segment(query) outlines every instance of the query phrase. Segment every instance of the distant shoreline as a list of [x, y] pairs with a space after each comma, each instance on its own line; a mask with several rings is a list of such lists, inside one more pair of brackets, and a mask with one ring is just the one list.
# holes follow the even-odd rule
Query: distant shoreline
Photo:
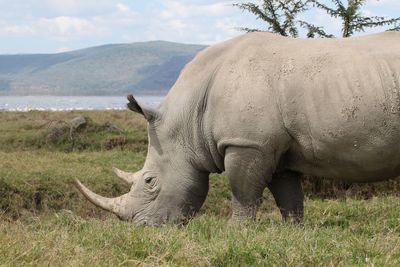
[[164, 97], [168, 94], [168, 90], [167, 92], [141, 93], [129, 92], [125, 94], [118, 94], [108, 95], [106, 94], [102, 95], [96, 94], [98, 95], [81, 95], [83, 94], [75, 95], [61, 95], [41, 94], [36, 94], [28, 95], [22, 94], [24, 95], [13, 94], [7, 95], [9, 94], [0, 94], [0, 97], [125, 97], [129, 94], [132, 94], [136, 96], [142, 97], [153, 96], [157, 97], [159, 96]]
[[[0, 111], [6, 111], [27, 112], [32, 110], [45, 111], [60, 111], [83, 110], [121, 110], [126, 108], [127, 99], [125, 95], [121, 96], [0, 96]], [[139, 95], [135, 95], [138, 101], [146, 105], [155, 107], [161, 103], [165, 96], [166, 95]]]

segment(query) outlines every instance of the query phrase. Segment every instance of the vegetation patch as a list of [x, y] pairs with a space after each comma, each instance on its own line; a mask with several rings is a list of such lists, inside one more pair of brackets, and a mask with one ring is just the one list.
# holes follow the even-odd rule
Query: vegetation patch
[[[120, 221], [112, 215], [95, 207], [83, 198], [73, 186], [73, 179], [78, 178], [99, 194], [110, 197], [126, 193], [129, 189], [116, 178], [112, 171], [113, 166], [132, 172], [142, 168], [146, 156], [147, 138], [145, 121], [139, 116], [128, 111], [42, 112], [33, 111], [26, 113], [0, 113], [0, 265], [10, 266], [39, 265], [81, 265], [204, 266], [337, 265], [362, 265], [395, 266], [400, 263], [400, 231], [399, 186], [397, 180], [367, 185], [345, 184], [310, 177], [303, 179], [306, 192], [305, 219], [303, 226], [283, 223], [270, 193], [266, 189], [263, 202], [256, 221], [237, 226], [227, 224], [230, 214], [230, 193], [228, 181], [224, 175], [210, 175], [210, 189], [206, 202], [196, 217], [186, 225], [168, 225], [157, 228], [139, 227]], [[49, 121], [63, 121], [67, 123], [79, 116], [90, 118], [90, 124], [76, 132], [76, 143], [73, 149], [68, 135], [60, 142], [42, 143]], [[102, 126], [108, 121], [123, 131], [112, 131]], [[113, 140], [111, 147], [106, 147], [107, 140]]]
[[141, 266], [283, 266], [291, 265], [298, 266], [396, 266], [400, 264], [399, 209], [393, 207], [393, 203], [398, 202], [397, 197], [379, 197], [367, 201], [349, 200], [344, 202], [312, 200], [306, 200], [306, 218], [303, 225], [282, 224], [276, 213], [262, 218], [257, 221], [237, 226], [227, 224], [226, 218], [207, 214], [201, 215], [185, 226], [169, 225], [157, 228], [147, 227], [139, 227], [113, 219], [100, 220], [91, 218], [83, 218], [70, 211], [62, 211], [34, 218], [25, 222], [0, 222], [0, 265], [68, 265]]

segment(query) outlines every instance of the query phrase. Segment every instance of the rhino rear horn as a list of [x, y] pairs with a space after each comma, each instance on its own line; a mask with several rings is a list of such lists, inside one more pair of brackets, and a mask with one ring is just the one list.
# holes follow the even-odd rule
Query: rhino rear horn
[[115, 167], [112, 167], [113, 172], [126, 184], [130, 186], [131, 186], [137, 183], [136, 182], [140, 174], [140, 171], [133, 173], [123, 171]]
[[160, 117], [158, 111], [154, 109], [147, 107], [146, 107], [139, 105], [139, 104], [132, 94], [129, 94], [127, 97], [128, 102], [127, 106], [130, 110], [143, 115], [147, 121], [151, 122], [155, 120], [159, 117]]

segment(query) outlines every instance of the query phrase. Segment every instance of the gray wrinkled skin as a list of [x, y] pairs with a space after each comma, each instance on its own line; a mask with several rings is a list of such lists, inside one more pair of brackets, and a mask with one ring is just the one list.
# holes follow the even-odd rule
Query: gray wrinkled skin
[[265, 187], [271, 191], [284, 218], [301, 222], [303, 215], [303, 194], [300, 182], [300, 174], [343, 179], [358, 182], [369, 182], [400, 176], [400, 33], [388, 32], [374, 35], [344, 39], [290, 39], [267, 33], [251, 33], [208, 48], [201, 52], [184, 69], [163, 103], [155, 110], [142, 107], [130, 96], [129, 108], [144, 115], [149, 122], [149, 147], [145, 165], [138, 173], [130, 174], [114, 169], [117, 175], [132, 186], [130, 193], [115, 199], [108, 199], [95, 195], [78, 182], [78, 187], [90, 201], [101, 207], [116, 213], [120, 218], [141, 224], [158, 225], [162, 223], [179, 221], [191, 215], [200, 209], [208, 192], [208, 173], [225, 172], [230, 182], [232, 191], [232, 222], [241, 221], [247, 218], [254, 218]]

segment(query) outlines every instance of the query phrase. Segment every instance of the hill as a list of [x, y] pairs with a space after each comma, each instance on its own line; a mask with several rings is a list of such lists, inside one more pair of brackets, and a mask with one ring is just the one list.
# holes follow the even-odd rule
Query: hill
[[0, 55], [0, 95], [124, 95], [129, 92], [133, 92], [141, 94], [148, 94], [166, 92], [174, 83], [184, 65], [190, 61], [199, 51], [205, 48], [205, 46], [174, 43], [162, 41], [152, 41], [139, 43], [106, 45], [63, 53], [51, 54], [5, 55]]

